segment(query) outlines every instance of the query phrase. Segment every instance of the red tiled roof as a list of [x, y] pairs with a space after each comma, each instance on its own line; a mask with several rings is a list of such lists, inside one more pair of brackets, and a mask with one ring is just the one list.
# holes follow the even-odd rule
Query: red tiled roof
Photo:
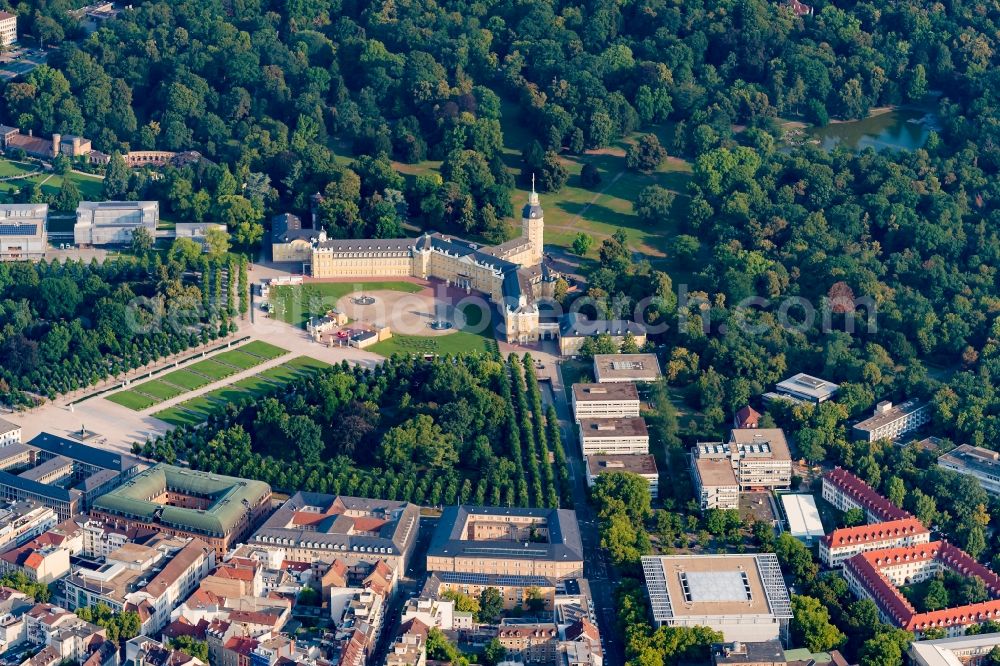
[[359, 517], [354, 519], [354, 530], [358, 532], [373, 532], [379, 529], [389, 521], [380, 518], [370, 517]]
[[1000, 599], [923, 613], [918, 613], [886, 576], [881, 569], [908, 562], [937, 560], [956, 573], [967, 576], [975, 575], [981, 578], [994, 596], [1000, 596], [1000, 577], [960, 549], [945, 541], [939, 541], [916, 546], [886, 549], [862, 553], [847, 560], [846, 567], [862, 584], [878, 606], [899, 626], [909, 631], [921, 631], [935, 627], [962, 626], [979, 623], [989, 620], [1000, 620]]
[[199, 619], [198, 624], [192, 624], [182, 616], [181, 617], [167, 625], [163, 630], [164, 637], [171, 638], [175, 638], [186, 635], [191, 636], [200, 640], [204, 640], [206, 630], [210, 623], [204, 619]]
[[566, 639], [573, 642], [582, 636], [584, 636], [592, 641], [600, 641], [600, 634], [598, 628], [585, 618], [581, 618], [566, 629]]
[[292, 517], [292, 524], [297, 526], [310, 525], [314, 525], [326, 519], [327, 515], [321, 513], [311, 512], [295, 511]]
[[835, 548], [859, 544], [866, 544], [902, 538], [930, 532], [918, 519], [912, 517], [903, 519], [856, 527], [836, 529], [824, 538], [828, 547]]
[[754, 410], [751, 406], [747, 405], [738, 411], [736, 415], [736, 423], [737, 427], [742, 428], [750, 426], [757, 427], [761, 414]]
[[255, 639], [243, 637], [236, 637], [234, 636], [227, 641], [224, 645], [225, 649], [247, 656], [259, 645], [259, 642]]
[[825, 481], [830, 483], [852, 498], [859, 504], [878, 517], [883, 521], [899, 520], [912, 517], [908, 512], [896, 506], [878, 493], [862, 480], [850, 472], [840, 467], [837, 467], [823, 476]]

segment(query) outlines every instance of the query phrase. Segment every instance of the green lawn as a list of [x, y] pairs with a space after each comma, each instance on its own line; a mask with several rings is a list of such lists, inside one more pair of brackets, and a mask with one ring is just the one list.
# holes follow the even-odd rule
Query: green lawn
[[154, 398], [137, 393], [130, 390], [124, 390], [105, 397], [106, 399], [136, 411], [149, 407], [161, 401]]
[[128, 389], [106, 396], [109, 400], [138, 411], [240, 372], [287, 353], [284, 349], [259, 341], [253, 341], [241, 347], [221, 353], [215, 357], [202, 360], [180, 369], [172, 371]]
[[15, 176], [42, 170], [41, 167], [38, 165], [4, 159], [0, 159], [0, 178]]
[[237, 351], [266, 359], [271, 359], [279, 357], [288, 352], [280, 347], [258, 340], [254, 340], [240, 347]]
[[186, 425], [202, 422], [213, 412], [228, 403], [237, 401], [250, 395], [261, 395], [282, 384], [309, 373], [328, 367], [328, 364], [309, 357], [302, 356], [294, 358], [283, 364], [265, 371], [254, 377], [246, 378], [153, 414], [157, 418], [175, 425]]
[[414, 283], [399, 281], [376, 282], [313, 283], [306, 285], [280, 286], [272, 288], [270, 300], [274, 306], [274, 316], [290, 324], [304, 326], [310, 317], [323, 315], [335, 306], [339, 299], [349, 294], [359, 291], [387, 290], [414, 293], [421, 291], [423, 287]]
[[467, 304], [462, 307], [467, 330], [461, 330], [441, 336], [426, 336], [395, 334], [389, 339], [366, 348], [374, 353], [388, 357], [394, 354], [420, 355], [431, 354], [438, 355], [495, 351], [497, 347], [492, 326], [487, 326], [482, 332], [474, 332], [479, 326], [484, 316], [489, 316], [478, 305]]
[[103, 179], [97, 176], [85, 175], [71, 172], [61, 176], [52, 173], [42, 186], [42, 192], [46, 194], [58, 194], [65, 178], [76, 184], [81, 196], [81, 200], [101, 200], [103, 189]]

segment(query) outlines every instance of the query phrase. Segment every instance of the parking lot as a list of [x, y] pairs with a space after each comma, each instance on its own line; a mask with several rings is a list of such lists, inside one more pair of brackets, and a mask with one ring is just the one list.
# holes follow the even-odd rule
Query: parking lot
[[9, 51], [0, 54], [0, 77], [8, 80], [26, 74], [47, 61], [48, 52], [34, 48], [15, 47]]

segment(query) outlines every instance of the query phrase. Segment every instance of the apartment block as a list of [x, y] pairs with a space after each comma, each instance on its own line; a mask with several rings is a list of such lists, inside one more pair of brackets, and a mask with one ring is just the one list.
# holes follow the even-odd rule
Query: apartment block
[[883, 401], [878, 403], [872, 416], [856, 424], [853, 428], [853, 434], [856, 439], [872, 442], [882, 439], [888, 439], [893, 440], [907, 433], [917, 429], [930, 421], [931, 415], [931, 404], [914, 400], [910, 400], [895, 406], [889, 401]]
[[579, 421], [579, 437], [583, 456], [597, 454], [645, 454], [649, 452], [649, 436], [645, 421], [641, 418], [607, 418], [603, 419], [583, 419]]
[[821, 540], [819, 546], [819, 557], [825, 565], [832, 568], [843, 566], [844, 562], [852, 557], [861, 553], [891, 548], [907, 547], [930, 542], [930, 532], [916, 517], [835, 530]]
[[939, 457], [937, 463], [941, 467], [977, 479], [985, 490], [992, 494], [1000, 494], [1000, 453], [985, 448], [968, 445], [962, 445]]
[[640, 409], [640, 401], [637, 388], [634, 383], [618, 383], [610, 384], [587, 383], [572, 385], [572, 404], [575, 420], [602, 418], [632, 418], [639, 417]]
[[0, 46], [10, 46], [17, 42], [17, 15], [6, 11], [0, 11]]
[[856, 508], [863, 510], [868, 523], [875, 523], [900, 520], [913, 517], [908, 512], [894, 505], [859, 478], [843, 468], [837, 467], [822, 477], [822, 498], [843, 512]]

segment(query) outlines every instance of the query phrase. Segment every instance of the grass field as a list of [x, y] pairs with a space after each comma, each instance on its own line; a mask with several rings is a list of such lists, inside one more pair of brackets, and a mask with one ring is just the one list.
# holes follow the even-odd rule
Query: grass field
[[175, 370], [125, 390], [106, 396], [108, 400], [137, 411], [178, 396], [188, 391], [197, 389], [287, 353], [285, 349], [260, 341], [253, 341], [237, 349], [224, 352], [212, 358], [196, 362], [182, 369]]
[[[498, 349], [491, 326], [480, 332], [471, 332], [463, 329], [446, 335], [436, 336], [394, 335], [389, 339], [372, 345], [368, 350], [380, 355], [388, 357], [394, 354], [418, 355], [431, 354], [441, 355], [477, 352], [492, 352]], [[483, 311], [476, 305], [468, 304], [462, 308], [466, 318], [466, 327], [473, 330], [477, 329], [484, 315]]]
[[11, 194], [20, 189], [30, 181], [39, 186], [44, 194], [53, 195], [58, 193], [62, 186], [64, 178], [70, 180], [76, 184], [83, 200], [99, 200], [102, 194], [103, 184], [101, 177], [70, 172], [64, 175], [58, 175], [51, 172], [44, 172], [39, 164], [24, 162], [17, 162], [5, 159], [0, 159], [0, 178], [5, 178], [35, 173], [29, 177], [0, 182], [0, 194]]
[[328, 364], [309, 357], [300, 356], [292, 359], [283, 364], [265, 371], [254, 377], [249, 377], [155, 413], [154, 417], [175, 425], [189, 425], [203, 422], [215, 411], [228, 403], [236, 401], [251, 395], [260, 395], [297, 378], [327, 367]]
[[335, 306], [337, 300], [353, 292], [362, 291], [387, 290], [414, 293], [421, 291], [423, 287], [414, 283], [400, 281], [360, 282], [318, 283], [306, 285], [280, 286], [272, 288], [271, 302], [275, 305], [273, 316], [290, 324], [304, 326], [310, 317], [322, 315]]

